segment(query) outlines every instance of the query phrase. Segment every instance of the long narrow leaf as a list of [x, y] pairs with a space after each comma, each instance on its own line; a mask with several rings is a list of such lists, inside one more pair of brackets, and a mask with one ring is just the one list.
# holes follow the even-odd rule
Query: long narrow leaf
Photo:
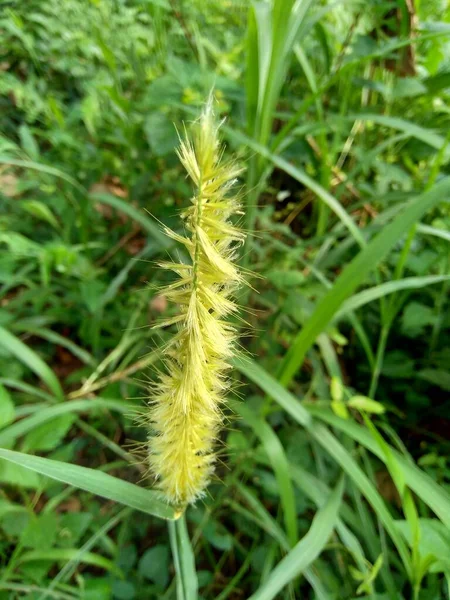
[[135, 405], [129, 402], [108, 399], [96, 398], [88, 400], [79, 400], [66, 402], [42, 409], [36, 413], [9, 426], [0, 431], [0, 447], [9, 445], [21, 436], [41, 425], [64, 414], [73, 413], [88, 412], [101, 409], [106, 410], [110, 410], [127, 414], [131, 414], [135, 409]]
[[93, 469], [9, 450], [0, 449], [0, 458], [61, 482], [81, 489], [157, 517], [164, 519], [175, 519], [177, 515], [172, 507], [161, 500], [158, 492], [143, 489], [138, 486], [114, 477], [98, 470]]
[[298, 541], [298, 533], [295, 498], [290, 474], [290, 470], [288, 461], [282, 445], [278, 437], [269, 424], [255, 414], [242, 402], [235, 405], [238, 411], [245, 421], [254, 431], [260, 440], [273, 467], [277, 479], [279, 491], [283, 508], [286, 531], [289, 541], [292, 546]]
[[437, 283], [450, 280], [450, 275], [444, 275], [442, 276], [434, 276], [410, 277], [399, 280], [387, 282], [360, 292], [354, 295], [345, 301], [338, 312], [334, 315], [334, 321], [349, 313], [377, 299], [399, 291], [411, 289], [419, 289]]
[[328, 325], [343, 303], [365, 278], [370, 271], [384, 258], [401, 237], [405, 233], [431, 208], [440, 202], [450, 191], [450, 177], [446, 177], [431, 190], [419, 196], [369, 243], [344, 270], [333, 286], [320, 301], [313, 313], [295, 339], [286, 355], [280, 370], [280, 380], [282, 384], [288, 385], [302, 364], [306, 354], [314, 343], [317, 337]]
[[127, 215], [142, 226], [152, 238], [154, 240], [160, 245], [162, 249], [166, 249], [172, 246], [172, 242], [162, 231], [158, 225], [145, 214], [130, 204], [115, 196], [105, 193], [94, 193], [90, 195], [91, 200], [106, 204]]
[[59, 400], [63, 400], [64, 394], [62, 388], [56, 376], [53, 372], [40, 357], [17, 337], [4, 328], [0, 326], [0, 345], [26, 365], [42, 380]]
[[342, 499], [343, 487], [343, 479], [332, 493], [326, 503], [318, 512], [314, 518], [310, 529], [298, 544], [278, 564], [262, 587], [249, 598], [252, 600], [271, 600], [291, 581], [304, 571], [322, 552], [336, 524]]
[[[438, 485], [435, 481], [412, 462], [391, 448], [391, 451], [401, 466], [405, 477], [406, 485], [414, 491], [436, 514], [446, 526], [450, 528], [450, 494], [442, 487]], [[318, 418], [342, 431], [383, 460], [383, 453], [366, 429], [352, 421], [339, 418], [330, 411], [321, 408], [311, 407], [311, 413]]]
[[409, 557], [407, 548], [395, 525], [394, 521], [377, 490], [350, 454], [340, 443], [332, 433], [318, 423], [313, 422], [309, 413], [294, 396], [287, 391], [283, 386], [253, 361], [247, 358], [232, 361], [237, 368], [279, 404], [296, 420], [307, 429], [310, 434], [341, 467], [350, 477], [375, 510], [397, 548], [407, 571], [410, 571]]

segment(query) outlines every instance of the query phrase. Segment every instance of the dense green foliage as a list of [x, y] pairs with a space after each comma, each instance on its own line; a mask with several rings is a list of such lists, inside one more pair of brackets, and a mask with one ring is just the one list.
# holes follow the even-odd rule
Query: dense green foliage
[[[123, 600], [156, 598], [217, 599], [309, 598], [320, 600], [440, 600], [447, 597], [450, 578], [449, 412], [450, 152], [450, 10], [442, 0], [267, 1], [227, 0], [31, 0], [3, 3], [0, 16], [0, 462], [0, 599]], [[205, 498], [174, 523], [172, 509], [160, 501], [133, 449], [141, 447], [147, 433], [136, 421], [134, 412], [145, 404], [161, 346], [174, 332], [148, 327], [173, 310], [157, 292], [169, 277], [154, 262], [173, 254], [159, 222], [179, 229], [179, 211], [187, 205], [192, 191], [174, 151], [183, 122], [195, 118], [213, 86], [227, 143], [247, 172], [241, 183], [248, 236], [242, 263], [257, 274], [240, 300], [247, 313], [243, 344], [249, 355], [234, 359], [235, 392], [230, 397], [230, 422], [220, 441], [218, 476]]]

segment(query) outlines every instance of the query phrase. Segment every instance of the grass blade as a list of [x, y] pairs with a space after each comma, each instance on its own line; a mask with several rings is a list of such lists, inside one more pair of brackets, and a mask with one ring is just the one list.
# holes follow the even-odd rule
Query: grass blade
[[162, 519], [172, 519], [176, 518], [175, 510], [166, 503], [160, 500], [160, 496], [157, 492], [145, 489], [97, 470], [53, 460], [4, 449], [0, 449], [0, 458], [61, 482], [100, 496]]
[[262, 588], [250, 597], [250, 600], [271, 600], [291, 581], [304, 571], [320, 554], [324, 548], [336, 524], [341, 503], [343, 490], [343, 480], [341, 480], [323, 507], [318, 512], [314, 518], [310, 530], [302, 539], [280, 562], [274, 569]]
[[377, 490], [350, 454], [329, 430], [312, 420], [311, 416], [298, 400], [267, 372], [249, 359], [242, 359], [232, 362], [238, 369], [270, 396], [292, 416], [295, 420], [306, 428], [310, 434], [341, 467], [351, 478], [372, 506], [394, 542], [405, 566], [406, 571], [410, 574], [410, 568], [408, 551], [403, 539], [399, 534], [394, 521]]
[[286, 532], [291, 546], [294, 546], [298, 539], [298, 531], [295, 498], [290, 473], [290, 469], [284, 449], [278, 437], [268, 423], [253, 413], [251, 409], [243, 403], [237, 403], [236, 408], [245, 421], [254, 431], [260, 440], [272, 465], [278, 484], [279, 492], [283, 508]]
[[19, 437], [27, 433], [35, 428], [64, 414], [72, 413], [85, 412], [101, 409], [115, 411], [127, 414], [131, 414], [135, 408], [134, 404], [123, 401], [108, 399], [94, 398], [96, 399], [89, 399], [66, 402], [40, 410], [36, 413], [9, 426], [0, 431], [0, 446], [6, 446], [12, 443]]
[[[42, 549], [29, 551], [21, 555], [18, 560], [18, 564], [29, 562], [45, 560], [55, 562], [72, 561], [79, 553], [78, 548], [54, 548], [44, 550]], [[79, 559], [79, 562], [100, 568], [115, 575], [120, 578], [123, 578], [123, 571], [110, 560], [98, 554], [90, 552], [84, 552]]]
[[387, 255], [390, 250], [411, 227], [417, 221], [431, 208], [440, 202], [450, 191], [450, 178], [446, 177], [431, 190], [419, 196], [369, 243], [344, 270], [333, 286], [320, 301], [306, 324], [296, 337], [285, 357], [280, 370], [280, 380], [282, 384], [288, 385], [301, 365], [307, 352], [314, 343], [318, 335], [325, 329], [348, 296], [354, 291], [372, 269]]
[[0, 156], [0, 164], [4, 164], [33, 170], [52, 175], [69, 183], [83, 193], [86, 193], [85, 188], [70, 176], [56, 168], [31, 161], [18, 159], [6, 156]]
[[[412, 490], [431, 508], [447, 527], [450, 527], [450, 494], [418, 467], [410, 460], [391, 448], [391, 451], [402, 468], [405, 478], [406, 485]], [[369, 450], [383, 461], [383, 453], [370, 434], [366, 429], [352, 421], [341, 419], [328, 410], [316, 407], [311, 407], [311, 413], [318, 418], [335, 427]]]
[[445, 275], [441, 276], [410, 277], [394, 281], [390, 281], [368, 289], [354, 295], [343, 303], [340, 309], [335, 315], [333, 320], [337, 320], [348, 313], [357, 309], [375, 300], [385, 296], [399, 291], [411, 289], [420, 289], [428, 285], [450, 280], [450, 275]]
[[94, 193], [89, 196], [92, 200], [108, 205], [125, 214], [141, 225], [144, 230], [149, 234], [151, 238], [159, 244], [162, 249], [167, 249], [173, 245], [170, 239], [166, 236], [155, 222], [145, 214], [130, 204], [113, 195], [105, 193]]
[[59, 400], [63, 400], [64, 394], [61, 386], [57, 378], [53, 372], [39, 356], [18, 338], [2, 327], [0, 325], [0, 345], [26, 365], [42, 380]]

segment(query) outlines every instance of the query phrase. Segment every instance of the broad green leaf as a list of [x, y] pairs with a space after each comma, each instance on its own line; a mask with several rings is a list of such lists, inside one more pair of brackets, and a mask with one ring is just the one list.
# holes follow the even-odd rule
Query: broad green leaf
[[157, 156], [164, 156], [170, 153], [173, 153], [178, 143], [178, 140], [175, 128], [173, 124], [165, 114], [158, 112], [156, 112], [149, 115], [146, 119], [144, 128], [148, 143], [153, 153]]
[[35, 160], [39, 159], [39, 147], [29, 127], [24, 123], [19, 126], [18, 131], [22, 147], [31, 159]]
[[154, 491], [144, 489], [138, 486], [116, 478], [101, 471], [53, 460], [4, 449], [0, 449], [0, 458], [12, 463], [41, 474], [61, 482], [81, 489], [157, 517], [164, 519], [174, 519], [176, 515], [175, 511], [166, 503], [160, 499], [160, 494]]
[[61, 444], [62, 441], [72, 426], [76, 418], [76, 414], [70, 413], [59, 416], [51, 421], [34, 428], [26, 436], [21, 448], [24, 452], [37, 451], [49, 451], [54, 449]]
[[138, 569], [140, 575], [158, 584], [163, 588], [167, 586], [169, 575], [170, 564], [169, 553], [169, 548], [165, 545], [157, 544], [145, 552], [140, 559]]

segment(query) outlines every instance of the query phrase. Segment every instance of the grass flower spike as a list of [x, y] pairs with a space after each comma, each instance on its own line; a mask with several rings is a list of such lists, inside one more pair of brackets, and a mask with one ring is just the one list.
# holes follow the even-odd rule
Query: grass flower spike
[[159, 325], [163, 326], [176, 323], [179, 330], [164, 351], [165, 373], [161, 375], [151, 400], [149, 453], [150, 467], [168, 501], [181, 508], [202, 496], [213, 472], [215, 458], [214, 447], [222, 416], [221, 408], [228, 385], [227, 376], [228, 360], [234, 351], [235, 330], [225, 318], [237, 309], [232, 296], [242, 281], [242, 276], [233, 260], [245, 237], [242, 231], [231, 223], [230, 218], [240, 212], [240, 204], [232, 189], [240, 170], [235, 163], [223, 159], [223, 149], [219, 140], [219, 123], [215, 120], [211, 97], [199, 119], [192, 126], [192, 136], [181, 141], [178, 155], [193, 183], [195, 192], [190, 205], [182, 214], [186, 232], [185, 237], [165, 228], [166, 234], [184, 246], [190, 257], [189, 263], [163, 262], [160, 266], [175, 272], [179, 278], [163, 290], [164, 295], [179, 306], [179, 315]]

